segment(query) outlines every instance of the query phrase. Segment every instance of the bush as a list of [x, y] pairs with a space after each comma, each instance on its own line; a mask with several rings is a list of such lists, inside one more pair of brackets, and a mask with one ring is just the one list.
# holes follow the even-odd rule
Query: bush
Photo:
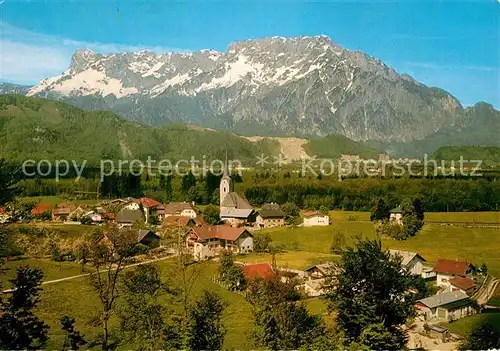
[[255, 233], [254, 236], [254, 245], [253, 247], [255, 252], [264, 252], [268, 250], [269, 244], [273, 241], [268, 233]]

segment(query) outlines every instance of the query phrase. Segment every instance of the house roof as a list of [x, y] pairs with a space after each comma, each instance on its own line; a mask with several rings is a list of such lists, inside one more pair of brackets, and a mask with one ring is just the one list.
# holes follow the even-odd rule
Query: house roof
[[137, 235], [138, 233], [138, 239], [137, 237], [138, 242], [141, 242], [146, 236], [151, 235], [149, 236], [153, 236], [157, 239], [160, 239], [160, 237], [155, 233], [150, 230], [139, 229]]
[[265, 210], [280, 210], [280, 205], [275, 203], [266, 203], [262, 205], [262, 209]]
[[240, 218], [245, 219], [249, 217], [252, 213], [254, 209], [243, 209], [237, 208], [230, 207], [226, 208], [222, 208], [220, 212], [220, 217], [223, 218]]
[[120, 210], [116, 216], [116, 221], [122, 223], [133, 223], [139, 221], [144, 221], [144, 216], [141, 210], [132, 210], [124, 208], [124, 209]]
[[278, 207], [276, 208], [271, 208], [265, 209], [263, 206], [263, 209], [258, 211], [259, 215], [263, 218], [283, 218], [287, 215]]
[[468, 299], [468, 295], [461, 291], [455, 291], [435, 295], [416, 301], [430, 308], [438, 307], [452, 303], [461, 300]]
[[258, 264], [248, 264], [243, 266], [243, 273], [246, 280], [249, 280], [257, 278], [262, 278], [266, 279], [274, 277], [275, 274], [272, 267], [269, 263], [260, 263]]
[[303, 217], [307, 217], [322, 216], [326, 216], [327, 214], [323, 212], [319, 211], [306, 210], [303, 214]]
[[61, 208], [57, 208], [53, 209], [52, 213], [55, 215], [68, 215], [73, 211], [69, 208], [67, 207], [63, 207]]
[[169, 216], [164, 218], [163, 224], [168, 226], [168, 225], [172, 226], [174, 225], [179, 226], [177, 225], [184, 226], [188, 226], [192, 221], [192, 224], [201, 224], [197, 218], [192, 218], [184, 216]]
[[[137, 236], [137, 242], [140, 243], [146, 236], [151, 235], [155, 237], [157, 239], [161, 239], [158, 235], [153, 232], [149, 230], [139, 229], [127, 229], [123, 228], [119, 230], [118, 235], [128, 232], [136, 232]], [[104, 234], [108, 239], [113, 240], [114, 234], [115, 233], [106, 233]]]
[[396, 256], [394, 255], [398, 255], [402, 257], [402, 263], [401, 261], [402, 266], [406, 266], [416, 257], [420, 258], [423, 262], [427, 261], [421, 256], [417, 253], [408, 251], [398, 250], [389, 250], [390, 254]]
[[161, 203], [151, 198], [143, 197], [136, 200], [137, 205], [138, 204], [142, 204], [145, 208], [155, 207], [161, 205]]
[[399, 206], [390, 210], [390, 213], [402, 213], [402, 208]]
[[449, 283], [454, 286], [458, 288], [463, 290], [467, 290], [472, 288], [476, 286], [476, 282], [472, 279], [467, 277], [456, 277], [449, 279]]
[[434, 266], [433, 271], [437, 273], [441, 273], [453, 275], [461, 275], [465, 276], [468, 269], [472, 266], [471, 263], [463, 261], [443, 259], [439, 259]]
[[51, 205], [46, 203], [42, 203], [37, 205], [31, 210], [32, 215], [39, 215], [49, 211], [54, 207]]
[[221, 205], [221, 207], [233, 207], [239, 209], [252, 209], [252, 207], [247, 200], [243, 199], [238, 193], [234, 192], [230, 192], [225, 196], [223, 201]]
[[7, 212], [5, 211], [7, 210], [3, 207], [0, 207], [0, 214]]
[[245, 232], [251, 236], [253, 235], [245, 229], [241, 228], [219, 225], [215, 226], [206, 226], [191, 228], [190, 231], [195, 234], [201, 239], [213, 239], [211, 238], [220, 239], [235, 241]]
[[329, 272], [334, 266], [333, 267], [333, 262], [328, 262], [326, 263], [318, 264], [310, 267], [305, 270], [305, 272], [308, 272], [314, 270], [315, 268], [320, 271], [323, 275], [327, 275]]
[[164, 212], [167, 214], [179, 214], [184, 210], [188, 210], [190, 209], [195, 211], [196, 213], [196, 208], [194, 207], [192, 203], [186, 202], [171, 202], [162, 206], [164, 206]]

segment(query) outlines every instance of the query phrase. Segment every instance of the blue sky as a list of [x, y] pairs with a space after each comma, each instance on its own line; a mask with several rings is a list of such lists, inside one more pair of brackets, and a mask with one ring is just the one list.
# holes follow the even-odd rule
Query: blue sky
[[342, 1], [196, 1], [54, 0], [41, 1], [19, 0], [0, 0], [0, 80], [27, 84], [33, 84], [46, 77], [60, 73], [68, 66], [72, 53], [79, 48], [88, 48], [101, 52], [152, 50], [157, 52], [168, 51], [190, 51], [208, 48], [223, 51], [233, 41], [270, 36], [328, 35], [336, 42], [348, 49], [360, 50], [383, 61], [401, 73], [407, 73], [427, 85], [440, 87], [452, 93], [466, 106], [482, 100], [500, 107], [500, 2], [496, 0], [469, 2], [433, 1], [418, 2], [376, 1], [366, 2]]

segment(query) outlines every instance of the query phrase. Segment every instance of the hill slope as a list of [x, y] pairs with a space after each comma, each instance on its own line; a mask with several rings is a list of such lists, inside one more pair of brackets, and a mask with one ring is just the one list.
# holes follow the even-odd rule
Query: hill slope
[[90, 163], [97, 163], [102, 159], [134, 159], [147, 160], [148, 156], [155, 160], [167, 159], [173, 162], [182, 159], [188, 159], [192, 156], [201, 161], [204, 154], [207, 160], [224, 159], [226, 148], [230, 158], [245, 161], [255, 161], [255, 157], [260, 154], [275, 155], [279, 154], [279, 145], [276, 141], [265, 139], [256, 142], [225, 132], [213, 131], [172, 123], [159, 127], [150, 127], [123, 120], [113, 113], [105, 111], [84, 111], [65, 103], [17, 95], [0, 95], [0, 156], [16, 161], [49, 159], [86, 160]]
[[343, 136], [337, 135], [331, 135], [320, 139], [312, 139], [304, 147], [309, 156], [313, 156], [315, 155], [320, 158], [338, 158], [343, 154], [354, 155], [358, 155], [362, 158], [367, 159], [378, 159], [378, 156], [381, 152], [372, 148], [370, 148], [361, 143], [351, 140]]
[[443, 146], [500, 146], [500, 139], [499, 135], [500, 127], [500, 111], [494, 109], [492, 105], [482, 102], [464, 110], [464, 117], [460, 126], [450, 127], [444, 128], [428, 136], [421, 140], [417, 140], [404, 143], [402, 142], [396, 142], [368, 141], [367, 145], [387, 152], [395, 156], [405, 156], [422, 157], [425, 153], [430, 154], [434, 152], [439, 148]]
[[400, 75], [382, 62], [361, 52], [348, 51], [325, 36], [287, 38], [277, 37], [243, 41], [232, 43], [226, 52], [207, 50], [190, 53], [170, 53], [158, 55], [150, 52], [100, 54], [87, 50], [76, 51], [69, 68], [58, 76], [48, 78], [31, 89], [28, 94], [61, 99], [87, 109], [110, 109], [129, 119], [151, 125], [161, 125], [167, 121], [176, 121], [235, 132], [244, 135], [315, 137], [336, 134], [355, 140], [407, 141], [424, 138], [441, 129], [462, 126], [466, 118], [463, 107], [452, 95], [440, 89], [427, 87], [407, 75]]
[[469, 146], [464, 146], [460, 147], [456, 146], [440, 147], [435, 153], [430, 156], [431, 159], [449, 161], [453, 160], [456, 161], [460, 160], [461, 156], [464, 160], [482, 160], [484, 165], [489, 165], [491, 166], [500, 165], [500, 147], [491, 147]]

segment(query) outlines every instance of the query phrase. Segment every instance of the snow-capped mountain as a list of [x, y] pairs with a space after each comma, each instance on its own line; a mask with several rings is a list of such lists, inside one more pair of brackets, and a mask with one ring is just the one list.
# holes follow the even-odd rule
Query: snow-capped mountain
[[98, 54], [88, 50], [80, 50], [74, 54], [70, 67], [59, 76], [47, 78], [29, 90], [28, 94], [63, 99], [85, 108], [109, 108], [130, 119], [149, 124], [161, 124], [166, 121], [181, 121], [208, 127], [231, 130], [243, 134], [317, 136], [335, 133], [357, 140], [407, 140], [420, 139], [443, 128], [461, 124], [463, 111], [459, 102], [447, 92], [422, 85], [407, 75], [400, 75], [385, 64], [360, 52], [346, 50], [325, 36], [288, 38], [276, 37], [231, 43], [226, 53], [208, 50], [190, 53], [169, 53], [158, 55], [150, 52]]

